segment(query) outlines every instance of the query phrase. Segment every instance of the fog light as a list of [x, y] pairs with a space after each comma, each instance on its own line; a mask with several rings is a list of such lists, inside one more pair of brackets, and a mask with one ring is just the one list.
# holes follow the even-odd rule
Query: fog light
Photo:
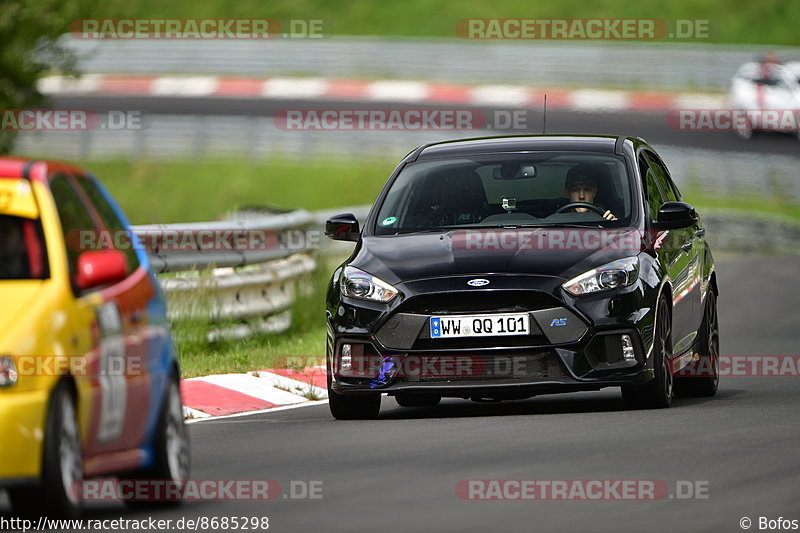
[[18, 375], [13, 358], [5, 356], [6, 357], [0, 357], [0, 387], [6, 387], [14, 385], [18, 379]]
[[341, 348], [342, 354], [340, 360], [340, 371], [352, 371], [352, 348], [350, 344], [343, 344]]
[[631, 337], [626, 334], [621, 336], [622, 351], [623, 357], [625, 361], [635, 361], [635, 354], [633, 345]]

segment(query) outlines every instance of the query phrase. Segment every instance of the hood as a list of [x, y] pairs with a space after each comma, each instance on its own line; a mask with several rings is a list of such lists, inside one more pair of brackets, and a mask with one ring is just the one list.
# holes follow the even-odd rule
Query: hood
[[605, 263], [626, 257], [638, 255], [642, 249], [642, 233], [634, 229], [568, 228], [534, 229], [461, 230], [444, 233], [420, 233], [405, 235], [363, 237], [356, 255], [350, 264], [393, 284], [429, 278], [463, 275], [512, 274], [558, 277], [566, 280]]

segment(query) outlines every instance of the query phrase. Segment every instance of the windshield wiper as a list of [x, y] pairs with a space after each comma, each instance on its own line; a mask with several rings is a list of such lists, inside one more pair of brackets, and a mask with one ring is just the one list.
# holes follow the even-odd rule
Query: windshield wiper
[[442, 233], [460, 230], [469, 230], [492, 229], [507, 227], [510, 226], [496, 225], [489, 225], [485, 226], [477, 225], [459, 225], [455, 226], [442, 226], [430, 228], [408, 230], [400, 231], [390, 234], [395, 236], [406, 235], [410, 235], [424, 233]]
[[528, 224], [516, 226], [523, 228], [556, 228], [560, 227], [573, 228], [586, 228], [590, 227], [601, 228], [607, 227], [599, 223], [552, 223], [548, 224]]
[[502, 229], [517, 229], [540, 228], [607, 228], [599, 223], [552, 223], [550, 224], [495, 224], [483, 225], [479, 224], [461, 225], [442, 226], [408, 231], [398, 231], [392, 235], [408, 235], [418, 233], [432, 233], [453, 231], [460, 230]]

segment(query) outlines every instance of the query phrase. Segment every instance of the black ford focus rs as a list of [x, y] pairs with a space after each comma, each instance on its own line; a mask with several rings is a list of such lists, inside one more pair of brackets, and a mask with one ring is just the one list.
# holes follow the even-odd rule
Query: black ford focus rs
[[670, 407], [674, 394], [712, 396], [718, 387], [719, 332], [716, 309], [718, 291], [714, 263], [701, 221], [693, 207], [684, 202], [663, 161], [644, 140], [632, 137], [570, 135], [500, 137], [453, 141], [424, 145], [408, 155], [392, 173], [361, 228], [352, 213], [330, 218], [325, 228], [331, 239], [356, 241], [352, 255], [334, 272], [327, 296], [327, 358], [330, 410], [338, 419], [371, 418], [378, 416], [382, 394], [393, 395], [401, 406], [434, 406], [444, 397], [489, 401], [521, 399], [543, 394], [621, 387], [624, 402], [634, 408]]

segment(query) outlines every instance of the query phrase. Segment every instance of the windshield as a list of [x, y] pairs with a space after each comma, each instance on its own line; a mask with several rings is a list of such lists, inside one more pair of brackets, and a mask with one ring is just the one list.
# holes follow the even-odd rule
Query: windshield
[[628, 224], [631, 212], [631, 193], [625, 165], [621, 157], [570, 152], [478, 156], [417, 162], [405, 167], [392, 185], [379, 211], [375, 231], [378, 236], [432, 230], [482, 227], [576, 225], [619, 227]]
[[42, 279], [47, 277], [47, 268], [45, 251], [40, 224], [36, 220], [6, 215], [0, 215], [0, 280], [17, 279]]

